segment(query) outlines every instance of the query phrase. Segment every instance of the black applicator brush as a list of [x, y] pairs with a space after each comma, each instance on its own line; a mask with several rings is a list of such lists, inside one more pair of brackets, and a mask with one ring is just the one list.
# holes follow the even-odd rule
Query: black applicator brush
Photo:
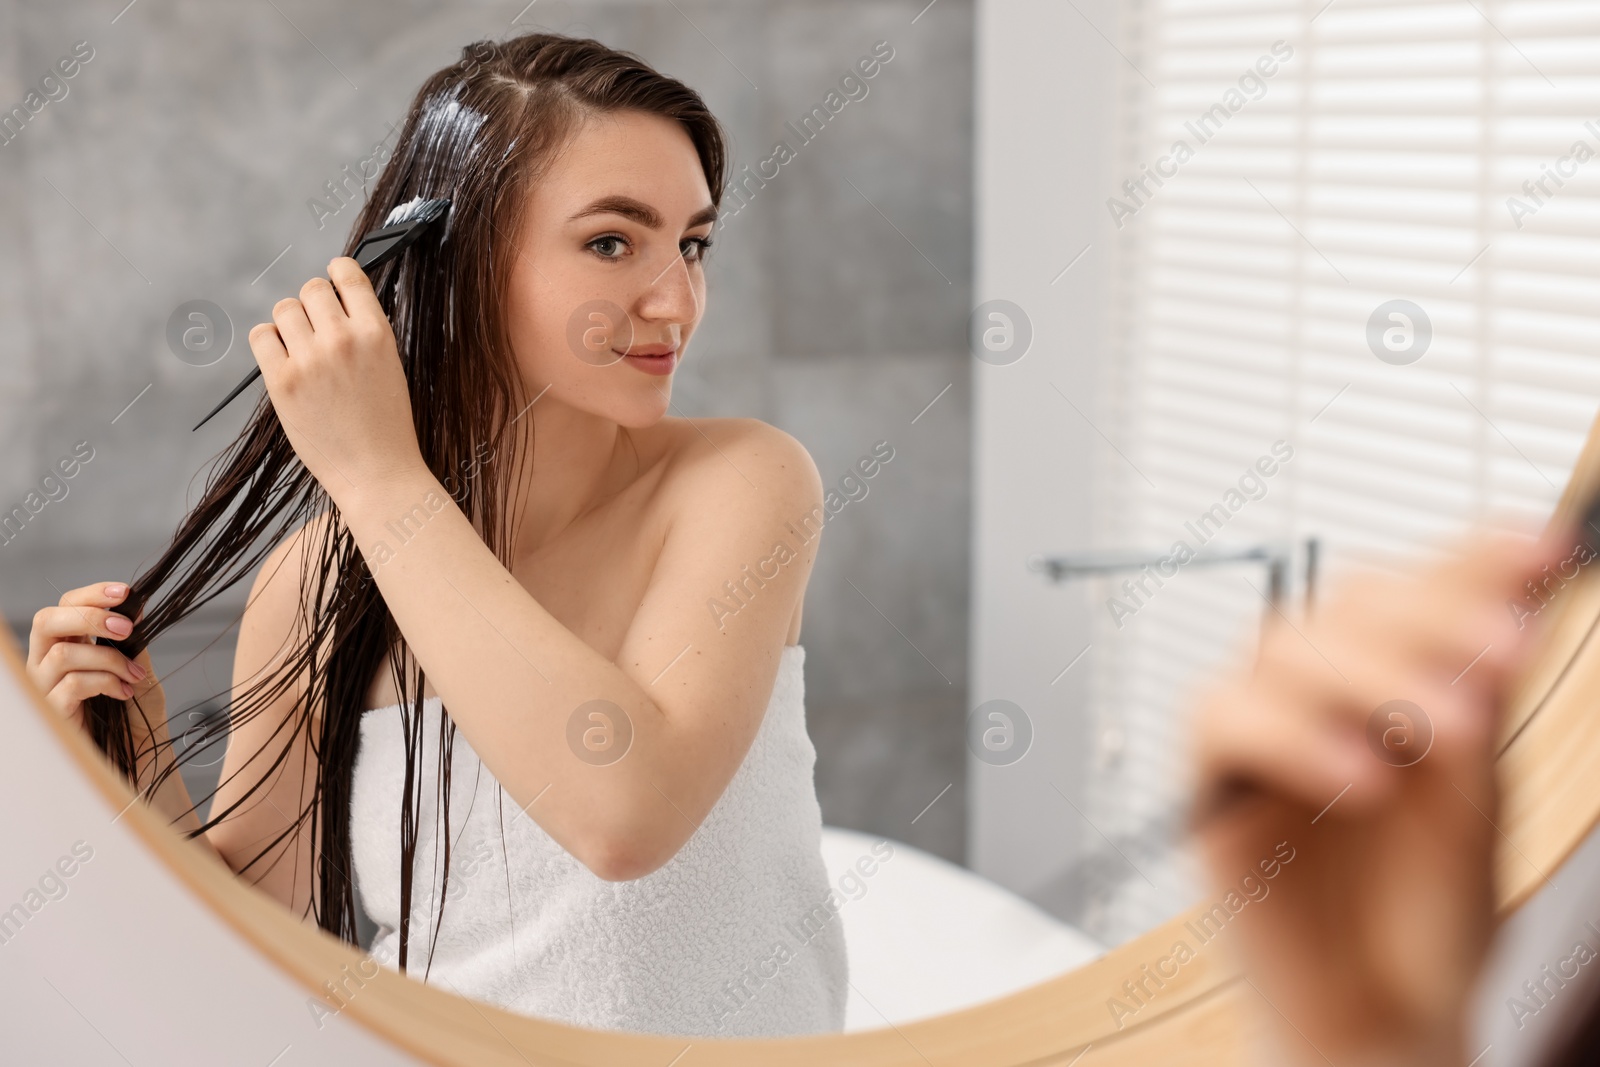
[[[450, 199], [429, 199], [415, 198], [394, 208], [387, 217], [384, 226], [367, 234], [354, 251], [353, 257], [361, 268], [368, 273], [395, 258], [412, 245], [433, 225], [446, 217], [451, 205]], [[225, 407], [246, 388], [262, 375], [258, 365], [215, 407], [192, 429], [197, 430]]]

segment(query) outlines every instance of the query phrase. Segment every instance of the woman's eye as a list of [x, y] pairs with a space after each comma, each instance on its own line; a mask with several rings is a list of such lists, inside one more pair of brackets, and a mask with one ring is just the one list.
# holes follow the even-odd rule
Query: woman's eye
[[626, 243], [622, 237], [614, 235], [605, 235], [591, 241], [588, 246], [603, 258], [611, 259], [616, 258], [620, 251], [617, 247]]
[[[604, 235], [591, 240], [587, 246], [603, 259], [613, 260], [619, 258], [626, 249], [628, 243], [625, 238], [618, 235]], [[680, 242], [680, 251], [686, 261], [693, 263], [701, 262], [712, 245], [711, 238], [688, 238]]]
[[712, 240], [708, 238], [687, 238], [682, 243], [683, 247], [682, 253], [686, 261], [695, 263], [704, 261], [706, 255], [712, 246]]

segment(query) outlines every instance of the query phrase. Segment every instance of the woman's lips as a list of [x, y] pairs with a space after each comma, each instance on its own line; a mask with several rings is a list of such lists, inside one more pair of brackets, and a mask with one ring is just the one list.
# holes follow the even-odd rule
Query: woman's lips
[[677, 351], [672, 349], [665, 350], [659, 354], [652, 354], [648, 348], [637, 354], [625, 354], [621, 357], [630, 364], [646, 373], [654, 375], [668, 375], [674, 370], [678, 359]]

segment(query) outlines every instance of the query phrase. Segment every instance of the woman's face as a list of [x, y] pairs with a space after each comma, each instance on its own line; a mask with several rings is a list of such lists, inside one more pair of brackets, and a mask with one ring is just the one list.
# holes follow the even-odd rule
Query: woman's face
[[530, 194], [511, 273], [508, 326], [518, 366], [532, 398], [548, 387], [549, 398], [632, 428], [651, 425], [667, 412], [673, 373], [704, 310], [706, 290], [702, 253], [716, 214], [694, 145], [679, 123], [656, 115], [631, 111], [590, 116]]

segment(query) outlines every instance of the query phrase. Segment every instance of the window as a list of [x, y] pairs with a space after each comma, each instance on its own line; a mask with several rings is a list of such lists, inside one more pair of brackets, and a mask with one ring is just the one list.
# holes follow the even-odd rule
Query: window
[[[1591, 1], [1148, 0], [1125, 7], [1120, 47], [1126, 58], [1118, 169], [1108, 188], [1107, 217], [1118, 249], [1111, 366], [1098, 424], [1116, 446], [1097, 459], [1100, 544], [1168, 551], [1179, 541], [1235, 546], [1321, 539], [1324, 581], [1354, 568], [1393, 565], [1486, 518], [1536, 525], [1556, 502], [1600, 403], [1600, 57], [1600, 5]], [[1197, 681], [1249, 642], [1266, 608], [1260, 567], [1186, 568], [1128, 594], [1118, 578], [1091, 582], [1097, 621], [1091, 657], [1099, 742], [1086, 815], [1128, 855], [1126, 874], [1082, 920], [1090, 932], [1114, 941], [1150, 926], [1199, 897], [1193, 866], [1163, 846], [1164, 829], [1187, 784], [1182, 713]], [[1293, 452], [1270, 476], [1244, 477], [1280, 441]]]

